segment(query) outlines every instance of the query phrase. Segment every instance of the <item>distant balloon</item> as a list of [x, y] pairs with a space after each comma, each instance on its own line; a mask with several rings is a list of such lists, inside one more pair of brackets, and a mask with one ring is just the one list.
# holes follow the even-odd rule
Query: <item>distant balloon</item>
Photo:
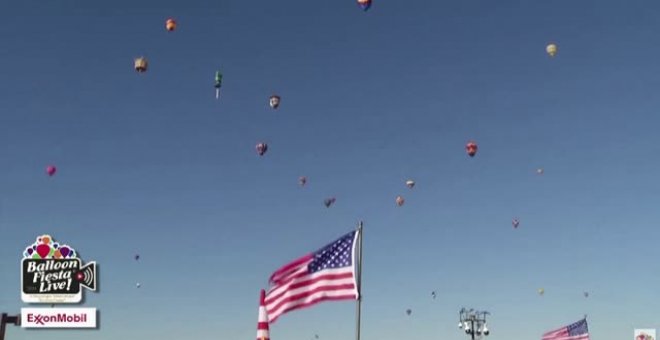
[[258, 143], [255, 148], [256, 148], [257, 153], [261, 156], [262, 156], [266, 153], [268, 149], [268, 145], [265, 143]]
[[140, 288], [141, 286], [140, 282], [139, 284], [138, 282], [136, 285], [137, 288]]
[[588, 292], [584, 292], [584, 297], [587, 298], [589, 297], [589, 293]]
[[134, 257], [136, 261], [139, 260], [140, 256], [139, 254], [136, 254]]
[[277, 95], [272, 95], [269, 99], [269, 104], [271, 108], [276, 109], [279, 107], [281, 99], [281, 97]]
[[319, 335], [317, 334], [315, 334], [315, 339], [319, 339]]
[[169, 31], [174, 31], [176, 27], [176, 21], [170, 18], [166, 20], [166, 30]]
[[407, 309], [406, 312], [407, 315], [411, 315], [412, 311], [411, 309]]
[[556, 44], [552, 43], [548, 45], [547, 44], [546, 51], [551, 57], [554, 57], [556, 54], [558, 50], [558, 48]]
[[361, 9], [362, 9], [365, 11], [366, 11], [370, 8], [372, 4], [372, 0], [357, 0], [357, 2]]
[[405, 199], [401, 196], [397, 196], [396, 199], [396, 203], [398, 206], [402, 206], [405, 202]]
[[476, 143], [477, 142], [471, 141], [466, 144], [466, 151], [470, 157], [474, 157], [477, 152], [478, 148], [478, 147]]
[[305, 186], [307, 182], [307, 178], [304, 176], [300, 176], [302, 177], [299, 177], [298, 181], [300, 186]]
[[216, 99], [220, 98], [219, 97], [220, 91], [221, 86], [222, 88], [222, 82], [223, 76], [221, 72], [220, 71], [216, 71], [214, 81], [214, 86], [216, 94]]
[[411, 180], [407, 180], [406, 182], [406, 186], [411, 189], [415, 186], [415, 181]]
[[514, 228], [518, 228], [519, 224], [520, 223], [518, 219], [513, 219], [512, 222], [512, 224]]
[[539, 295], [543, 295], [545, 291], [544, 292], [544, 288], [540, 288], [539, 290], [538, 288], [538, 293]]
[[436, 292], [434, 291], [433, 290], [431, 294], [433, 299], [436, 299]]
[[538, 168], [536, 172], [538, 173], [536, 174], [542, 174], [544, 173], [544, 169], [542, 168]]
[[335, 197], [330, 197], [332, 198], [326, 198], [324, 201], [324, 205], [328, 208], [333, 204], [335, 203], [336, 199]]
[[148, 67], [148, 63], [147, 59], [143, 57], [139, 57], [139, 58], [134, 59], [134, 68], [138, 73], [142, 73], [146, 72]]
[[48, 165], [46, 169], [46, 173], [50, 176], [52, 176], [56, 173], [57, 169], [54, 165]]

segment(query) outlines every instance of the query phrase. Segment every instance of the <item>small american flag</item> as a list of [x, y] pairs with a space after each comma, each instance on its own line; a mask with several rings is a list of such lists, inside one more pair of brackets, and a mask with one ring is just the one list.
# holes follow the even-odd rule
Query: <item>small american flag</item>
[[572, 324], [553, 331], [548, 332], [542, 335], [542, 340], [589, 340], [589, 336], [587, 322], [585, 318], [581, 320]]
[[271, 287], [266, 296], [265, 303], [270, 324], [275, 322], [281, 315], [294, 310], [312, 306], [323, 301], [357, 299], [359, 295], [354, 271], [356, 267], [356, 248], [359, 232], [358, 230], [348, 233], [317, 251], [311, 254], [306, 255], [284, 266], [273, 273], [270, 278]]

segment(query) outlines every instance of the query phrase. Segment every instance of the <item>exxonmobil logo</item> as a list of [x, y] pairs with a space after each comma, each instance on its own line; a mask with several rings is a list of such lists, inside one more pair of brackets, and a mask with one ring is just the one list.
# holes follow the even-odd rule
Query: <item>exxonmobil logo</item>
[[96, 328], [96, 308], [22, 308], [21, 313], [21, 326], [25, 328]]

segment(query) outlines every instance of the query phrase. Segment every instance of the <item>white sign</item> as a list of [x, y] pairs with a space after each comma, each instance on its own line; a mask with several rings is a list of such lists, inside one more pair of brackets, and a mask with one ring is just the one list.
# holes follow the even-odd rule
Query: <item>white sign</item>
[[635, 329], [634, 332], [634, 340], [655, 340], [656, 338], [656, 329]]
[[97, 328], [97, 308], [21, 308], [21, 327], [26, 328]]

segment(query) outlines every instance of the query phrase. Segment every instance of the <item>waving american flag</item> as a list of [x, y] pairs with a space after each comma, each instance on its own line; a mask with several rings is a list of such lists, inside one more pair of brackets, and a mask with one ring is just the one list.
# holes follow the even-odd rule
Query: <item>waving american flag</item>
[[588, 326], [585, 318], [579, 321], [567, 326], [551, 331], [547, 332], [542, 336], [542, 340], [589, 340]]
[[273, 273], [270, 278], [271, 287], [266, 296], [265, 303], [270, 324], [275, 322], [281, 315], [294, 310], [312, 306], [323, 301], [357, 299], [359, 295], [355, 272], [356, 266], [356, 248], [360, 231], [356, 230], [343, 236], [315, 252], [304, 256], [285, 265]]

